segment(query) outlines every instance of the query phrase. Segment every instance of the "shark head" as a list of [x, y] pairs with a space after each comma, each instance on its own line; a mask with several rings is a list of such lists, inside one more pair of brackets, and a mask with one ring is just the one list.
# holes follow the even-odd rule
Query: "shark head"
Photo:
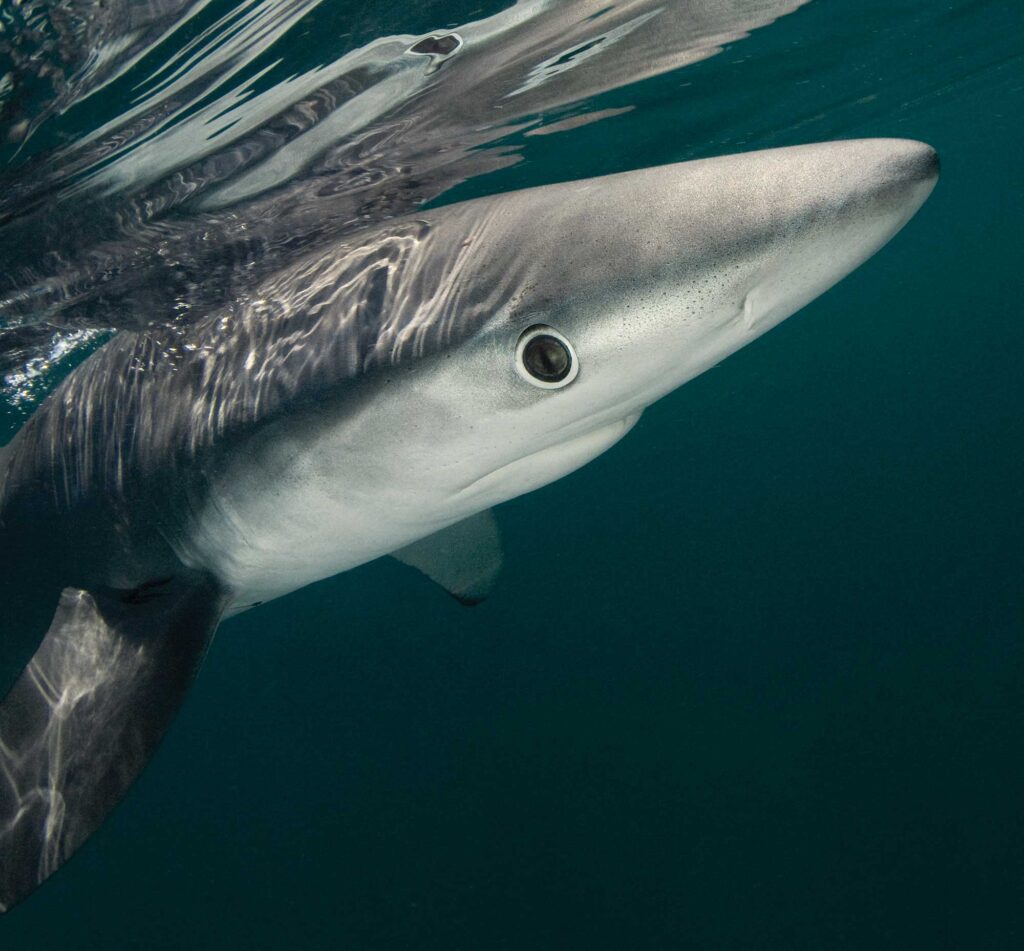
[[684, 163], [508, 194], [449, 208], [437, 228], [453, 231], [447, 242], [470, 247], [474, 260], [464, 280], [487, 297], [477, 308], [488, 315], [477, 330], [452, 347], [411, 367], [403, 384], [374, 405], [373, 443], [363, 453], [390, 455], [388, 485], [405, 482], [411, 496], [434, 493], [433, 509], [450, 519], [489, 506], [559, 478], [603, 452], [628, 431], [645, 408], [764, 333], [831, 287], [885, 244], [921, 206], [937, 180], [938, 160], [930, 146], [903, 140], [863, 140], [787, 148]]
[[[646, 407], [747, 344], [828, 289], [884, 245], [922, 205], [938, 178], [937, 157], [928, 145], [902, 140], [864, 140], [779, 149], [678, 164], [478, 199], [429, 211], [388, 228], [328, 264], [313, 262], [306, 279], [290, 283], [342, 301], [349, 323], [341, 345], [337, 334], [291, 335], [288, 348], [276, 347], [279, 368], [293, 358], [314, 365], [336, 345], [359, 370], [327, 400], [306, 399], [305, 424], [292, 412], [259, 432], [219, 480], [181, 559], [194, 566], [212, 565], [244, 604], [268, 599], [397, 549], [492, 506], [556, 480], [595, 458], [626, 434]], [[234, 379], [262, 378], [251, 371]]]

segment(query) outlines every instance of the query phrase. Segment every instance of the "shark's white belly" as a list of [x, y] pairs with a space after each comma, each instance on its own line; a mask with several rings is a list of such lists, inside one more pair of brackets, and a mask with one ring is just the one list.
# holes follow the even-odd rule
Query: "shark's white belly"
[[300, 492], [260, 492], [246, 496], [229, 491], [212, 498], [192, 537], [198, 562], [214, 572], [233, 594], [229, 613], [235, 613], [378, 558], [449, 525], [457, 518], [440, 519], [415, 499], [389, 496], [385, 491], [373, 498], [356, 493], [343, 501], [308, 484]]
[[212, 571], [233, 594], [228, 613], [234, 613], [378, 558], [449, 525], [464, 513], [444, 509], [436, 492], [411, 486], [409, 482], [395, 477], [388, 456], [370, 453], [335, 437], [311, 445], [277, 434], [242, 451], [210, 486], [208, 494], [193, 519], [179, 555], [187, 565]]
[[[180, 557], [190, 566], [212, 571], [233, 594], [228, 613], [235, 613], [396, 551], [494, 505], [547, 484], [575, 470], [617, 442], [635, 425], [639, 412], [624, 418], [614, 418], [511, 460], [493, 449], [506, 443], [510, 435], [497, 426], [485, 433], [470, 431], [471, 438], [446, 446], [427, 440], [386, 438], [384, 425], [376, 426], [373, 440], [362, 440], [360, 421], [349, 419], [346, 425], [313, 444], [302, 445], [280, 434], [240, 455], [213, 485], [191, 528]], [[411, 401], [423, 409], [421, 394], [413, 393]]]
[[[290, 507], [291, 511], [267, 511], [265, 523], [248, 522], [243, 545], [222, 544], [214, 535], [217, 530], [214, 520], [206, 521], [204, 528], [217, 551], [213, 558], [204, 559], [233, 593], [230, 614], [281, 596], [313, 582], [350, 569], [396, 550], [443, 527], [441, 523], [418, 529], [391, 519], [386, 519], [355, 506], [344, 508], [323, 506], [313, 509]], [[237, 533], [226, 530], [221, 536], [225, 539]], [[250, 508], [246, 515], [260, 514], [256, 509]]]

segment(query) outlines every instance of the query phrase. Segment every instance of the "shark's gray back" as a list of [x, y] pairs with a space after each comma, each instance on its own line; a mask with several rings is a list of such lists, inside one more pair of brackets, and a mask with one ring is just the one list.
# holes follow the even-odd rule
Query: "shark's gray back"
[[[12, 446], [1, 503], [8, 507], [28, 490], [66, 513], [95, 495], [116, 502], [142, 483], [152, 486], [171, 480], [203, 454], [234, 441], [298, 405], [312, 407], [363, 378], [452, 347], [479, 328], [512, 294], [517, 281], [513, 257], [496, 268], [492, 253], [482, 262], [476, 246], [490, 240], [495, 254], [493, 205], [486, 200], [392, 223], [358, 242], [300, 261], [222, 311], [183, 329], [160, 327], [144, 332], [122, 332], [70, 374], [22, 429]], [[482, 265], [492, 277], [484, 283], [473, 278]]]

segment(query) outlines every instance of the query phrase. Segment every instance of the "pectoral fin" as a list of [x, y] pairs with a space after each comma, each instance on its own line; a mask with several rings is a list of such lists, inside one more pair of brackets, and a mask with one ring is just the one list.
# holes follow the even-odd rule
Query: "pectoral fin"
[[65, 587], [52, 623], [37, 652], [0, 705], [0, 911], [9, 909], [49, 876], [94, 832], [145, 766], [177, 710], [203, 658], [223, 608], [224, 597], [212, 579], [195, 575], [157, 580], [131, 592], [91, 592]]
[[488, 510], [461, 521], [393, 553], [396, 559], [419, 570], [464, 604], [476, 604], [488, 596], [504, 563], [500, 533], [492, 512]]

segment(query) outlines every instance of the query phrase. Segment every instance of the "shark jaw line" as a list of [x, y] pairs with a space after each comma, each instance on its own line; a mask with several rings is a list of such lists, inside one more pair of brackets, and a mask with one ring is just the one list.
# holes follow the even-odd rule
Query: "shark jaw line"
[[524, 494], [558, 479], [574, 471], [604, 452], [624, 437], [641, 417], [642, 409], [608, 422], [603, 422], [568, 440], [554, 442], [508, 463], [468, 483], [453, 495], [453, 500], [460, 508], [475, 511]]

